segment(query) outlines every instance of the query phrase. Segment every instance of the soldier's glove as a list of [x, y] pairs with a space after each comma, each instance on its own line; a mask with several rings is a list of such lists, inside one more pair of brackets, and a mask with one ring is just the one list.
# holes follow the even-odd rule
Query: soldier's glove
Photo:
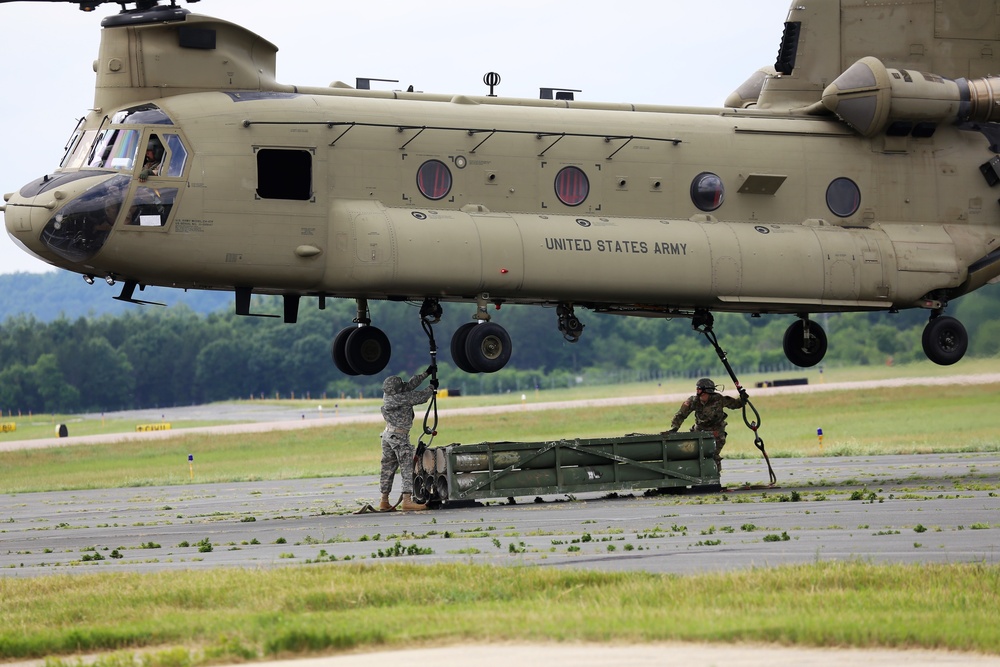
[[437, 390], [439, 386], [439, 381], [435, 378], [430, 381], [430, 386], [435, 390]]
[[744, 405], [748, 402], [749, 398], [747, 391], [745, 389], [741, 388], [739, 391], [739, 393], [741, 400]]
[[437, 365], [433, 363], [427, 367], [427, 368], [425, 372], [429, 375], [433, 375], [436, 374], [437, 370]]

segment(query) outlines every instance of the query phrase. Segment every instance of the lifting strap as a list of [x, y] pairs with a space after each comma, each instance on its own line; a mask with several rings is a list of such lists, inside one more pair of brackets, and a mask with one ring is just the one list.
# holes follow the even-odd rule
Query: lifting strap
[[[719, 344], [717, 337], [713, 330], [713, 319], [710, 313], [699, 313], [693, 320], [693, 328], [704, 334], [715, 349], [719, 357], [731, 378], [743, 401], [742, 413], [744, 422], [749, 429], [753, 432], [755, 437], [754, 444], [760, 451], [767, 465], [770, 482], [769, 486], [774, 486], [777, 480], [765, 449], [763, 440], [758, 432], [761, 422], [760, 414], [750, 400], [746, 391], [740, 384], [736, 375], [727, 358], [726, 354]], [[755, 416], [752, 422], [748, 417], [747, 410], [748, 406]]]
[[[421, 325], [429, 340], [430, 365], [432, 369], [431, 379], [434, 389], [423, 420], [423, 432], [419, 439], [414, 455], [414, 465], [430, 445], [437, 432], [438, 417], [437, 400], [437, 375], [437, 348], [433, 332], [432, 325], [440, 321], [441, 309], [438, 303], [429, 299], [423, 303], [420, 311]], [[430, 436], [427, 442], [423, 442], [424, 436]]]

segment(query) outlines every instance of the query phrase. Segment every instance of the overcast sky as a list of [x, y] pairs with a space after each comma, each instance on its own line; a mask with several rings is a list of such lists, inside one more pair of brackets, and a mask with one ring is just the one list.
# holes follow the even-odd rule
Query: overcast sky
[[[499, 4], [459, 0], [367, 0], [360, 2], [325, 0], [204, 0], [188, 9], [242, 24], [278, 46], [277, 80], [285, 84], [326, 85], [337, 79], [352, 84], [357, 76], [400, 80], [398, 85], [374, 83], [373, 87], [413, 87], [424, 92], [486, 94], [482, 76], [493, 70], [502, 76], [498, 95], [537, 98], [539, 86], [580, 89], [579, 100], [716, 107], [760, 66], [773, 65], [790, 0], [510, 0]], [[13, 191], [57, 167], [65, 141], [93, 101], [93, 63], [98, 51], [102, 18], [119, 10], [116, 4], [103, 5], [94, 13], [84, 13], [71, 3], [13, 2], [0, 4], [4, 48], [0, 78], [0, 193]], [[18, 249], [5, 232], [0, 233], [0, 273], [53, 269]]]

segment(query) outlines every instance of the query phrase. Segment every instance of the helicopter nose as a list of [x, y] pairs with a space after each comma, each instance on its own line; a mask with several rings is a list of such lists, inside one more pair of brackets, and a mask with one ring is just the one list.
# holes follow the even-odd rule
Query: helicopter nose
[[51, 252], [47, 251], [40, 239], [40, 232], [56, 206], [56, 200], [54, 196], [48, 197], [51, 201], [50, 205], [35, 203], [37, 197], [27, 198], [15, 192], [4, 194], [4, 204], [0, 209], [4, 214], [5, 227], [8, 235], [18, 247], [27, 253], [43, 261], [52, 263], [54, 258]]
[[22, 187], [18, 192], [5, 195], [4, 211], [6, 229], [13, 240], [27, 252], [51, 264], [71, 270], [76, 270], [100, 251], [111, 232], [117, 215], [121, 208], [129, 180], [129, 176], [95, 172], [78, 171], [45, 176]]

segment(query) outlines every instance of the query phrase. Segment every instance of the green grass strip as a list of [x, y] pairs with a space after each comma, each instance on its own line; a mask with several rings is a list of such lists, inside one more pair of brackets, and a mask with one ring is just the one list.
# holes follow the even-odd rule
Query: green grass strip
[[142, 656], [144, 667], [194, 665], [212, 662], [296, 656], [361, 648], [393, 648], [457, 642], [654, 642], [661, 641], [764, 642], [782, 645], [943, 649], [1000, 654], [994, 615], [1000, 604], [1000, 567], [982, 564], [889, 566], [850, 561], [685, 576], [463, 565], [317, 565], [266, 570], [228, 569], [149, 574], [64, 575], [26, 579], [0, 578], [0, 659], [59, 658], [84, 653], [103, 654], [98, 667], [127, 667], [133, 659], [120, 652], [152, 651]]

